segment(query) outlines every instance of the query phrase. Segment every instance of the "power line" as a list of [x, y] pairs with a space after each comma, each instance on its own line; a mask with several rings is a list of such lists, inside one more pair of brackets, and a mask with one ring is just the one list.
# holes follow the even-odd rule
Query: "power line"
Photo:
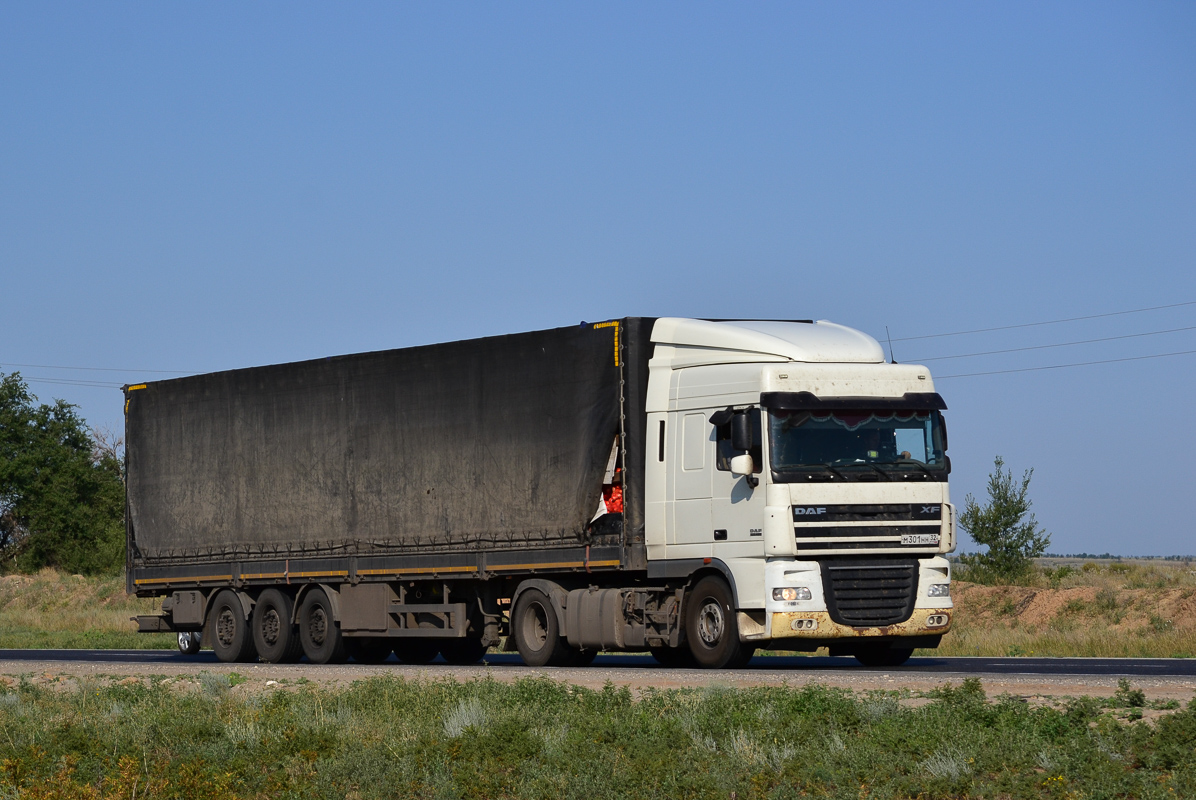
[[934, 380], [967, 377], [1060, 369], [1082, 366], [1116, 363], [1152, 359], [1192, 354], [1196, 354], [1196, 350], [1189, 350], [1169, 353], [1083, 362], [1035, 367], [1001, 370], [951, 375], [936, 376]]
[[956, 359], [1054, 348], [1084, 344], [1104, 342], [1187, 331], [1196, 330], [1196, 326], [1188, 326], [1179, 328], [1164, 330], [1068, 342], [1035, 346], [997, 350], [947, 356], [924, 358], [908, 358], [908, 363]]
[[64, 385], [80, 386], [98, 388], [108, 388], [119, 389], [122, 384], [114, 382], [110, 382], [79, 380], [52, 378], [30, 377], [22, 375], [21, 380], [29, 382], [44, 383]]
[[7, 367], [38, 368], [68, 370], [91, 371], [99, 371], [129, 373], [154, 373], [180, 375], [187, 375], [198, 374], [193, 371], [130, 369], [83, 367], [62, 366], [33, 364], [21, 364], [5, 362], [0, 362], [0, 366]]
[[891, 341], [910, 341], [1007, 330], [1055, 324], [1146, 312], [1151, 311], [1196, 305], [1196, 301], [1188, 301], [1179, 303], [1076, 317], [1063, 319], [1035, 322], [945, 333], [895, 338]]

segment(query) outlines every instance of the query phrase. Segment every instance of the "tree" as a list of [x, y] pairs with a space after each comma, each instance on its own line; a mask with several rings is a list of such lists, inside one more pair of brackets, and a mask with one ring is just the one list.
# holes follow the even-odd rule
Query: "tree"
[[123, 562], [124, 540], [122, 465], [115, 448], [98, 445], [72, 405], [60, 400], [39, 406], [18, 372], [6, 376], [0, 373], [0, 549], [6, 562], [28, 571], [51, 565], [74, 572], [91, 573], [118, 571]]
[[971, 536], [975, 542], [988, 547], [987, 552], [961, 555], [961, 562], [967, 566], [972, 577], [983, 581], [1012, 582], [1030, 573], [1033, 558], [1041, 556], [1050, 545], [1050, 535], [1039, 527], [1030, 509], [1032, 504], [1027, 495], [1033, 469], [1027, 470], [1019, 483], [1015, 481], [1011, 471], [1005, 470], [1002, 456], [996, 456], [994, 472], [990, 474], [988, 484], [989, 503], [981, 507], [972, 495], [967, 495], [959, 523]]

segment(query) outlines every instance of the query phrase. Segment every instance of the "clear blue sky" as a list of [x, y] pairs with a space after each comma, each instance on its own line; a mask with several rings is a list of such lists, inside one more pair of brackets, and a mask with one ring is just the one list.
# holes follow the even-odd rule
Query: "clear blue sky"
[[[168, 375], [145, 370], [207, 371], [563, 325], [625, 315], [826, 318], [893, 339], [898, 361], [1196, 327], [1196, 305], [1000, 332], [908, 341], [912, 337], [1196, 301], [1196, 6], [1187, 3], [364, 4], [78, 4], [9, 2], [0, 7], [0, 372], [22, 364], [118, 369], [103, 373], [20, 366], [26, 377], [125, 382]], [[1018, 472], [1033, 466], [1035, 510], [1061, 552], [1195, 553], [1196, 354], [1076, 368], [945, 379], [937, 385], [949, 402], [954, 499], [981, 493], [996, 453]], [[1050, 349], [925, 363], [939, 376], [1196, 350], [1196, 330]], [[67, 398], [95, 425], [121, 427], [121, 395], [113, 389], [31, 381], [41, 399]]]

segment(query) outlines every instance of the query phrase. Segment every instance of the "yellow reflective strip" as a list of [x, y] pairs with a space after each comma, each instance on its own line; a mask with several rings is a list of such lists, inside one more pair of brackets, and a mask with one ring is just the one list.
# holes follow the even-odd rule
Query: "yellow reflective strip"
[[[532, 564], [516, 564], [488, 565], [488, 569], [493, 571], [498, 570], [508, 570], [566, 568], [584, 567], [587, 563], [583, 561], [574, 561], [572, 562], [556, 562]], [[605, 560], [603, 561], [589, 561], [589, 567], [619, 566], [620, 560]]]
[[135, 585], [162, 583], [177, 583], [190, 582], [232, 580], [232, 575], [223, 575], [219, 576], [195, 576], [181, 577], [134, 579]]
[[425, 568], [406, 568], [384, 569], [358, 570], [358, 575], [392, 575], [415, 574], [452, 573], [473, 572], [477, 572], [477, 567], [471, 566], [449, 566], [447, 567]]
[[594, 324], [594, 329], [610, 327], [614, 327], [614, 366], [620, 366], [619, 337], [620, 322], [618, 320]]
[[145, 389], [147, 385], [143, 383], [142, 384], [132, 385], [128, 387], [128, 391], [132, 391], [136, 390]]

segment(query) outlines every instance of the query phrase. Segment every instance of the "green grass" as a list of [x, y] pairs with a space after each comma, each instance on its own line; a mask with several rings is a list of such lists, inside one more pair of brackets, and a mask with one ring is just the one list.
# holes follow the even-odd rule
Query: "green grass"
[[537, 678], [506, 684], [483, 680], [465, 683], [378, 678], [338, 690], [307, 684], [251, 693], [231, 686], [227, 676], [205, 675], [191, 692], [180, 693], [179, 682], [125, 685], [94, 682], [57, 690], [24, 682], [0, 697], [0, 796], [23, 798], [391, 798], [531, 798], [597, 800], [604, 798], [957, 798], [1167, 798], [1196, 796], [1196, 706], [1150, 722], [1126, 720], [1143, 713], [1131, 688], [1124, 691], [1128, 712], [1090, 699], [1072, 700], [1058, 707], [1030, 705], [1015, 698], [986, 699], [978, 681], [937, 690], [928, 705], [907, 708], [895, 693], [854, 694], [824, 687], [648, 691], [636, 699], [625, 687], [592, 691]]

